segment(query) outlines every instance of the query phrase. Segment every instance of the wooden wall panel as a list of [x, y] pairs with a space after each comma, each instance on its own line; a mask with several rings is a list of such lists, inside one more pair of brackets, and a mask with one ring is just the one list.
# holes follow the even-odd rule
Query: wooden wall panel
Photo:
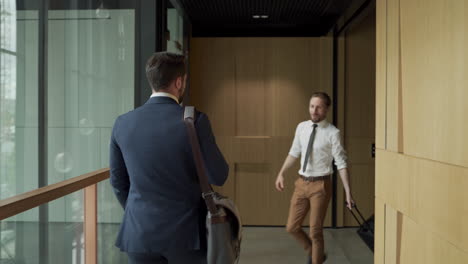
[[462, 264], [468, 263], [468, 254], [463, 250], [450, 243], [450, 241], [445, 240], [436, 234], [432, 233], [431, 230], [423, 227], [409, 217], [403, 216], [402, 227], [402, 233], [399, 260], [401, 264], [410, 263], [439, 264], [439, 263]]
[[[375, 178], [374, 180], [375, 168], [373, 165], [368, 164], [356, 165], [358, 164], [349, 166], [349, 170], [352, 174], [351, 179], [353, 197], [359, 209], [366, 219], [375, 213], [374, 210], [374, 206], [375, 199], [374, 194]], [[345, 213], [344, 218], [344, 226], [358, 226], [357, 222], [345, 206], [343, 209]]]
[[385, 208], [385, 227], [384, 250], [385, 251], [384, 258], [384, 264], [398, 264], [398, 258], [397, 253], [399, 245], [398, 236], [398, 211], [390, 206], [386, 205]]
[[[377, 0], [377, 120], [376, 127], [378, 143], [376, 166], [376, 231], [385, 229], [384, 241], [376, 236], [376, 250], [383, 250], [386, 263], [468, 263], [468, 209], [467, 205], [468, 197], [468, 140], [465, 135], [468, 128], [466, 115], [468, 108], [465, 102], [468, 98], [467, 83], [467, 68], [464, 63], [467, 59], [465, 31], [468, 22], [464, 17], [468, 10], [465, 1], [445, 0]], [[382, 207], [397, 210], [397, 227], [395, 231], [393, 218], [388, 219], [388, 209], [382, 217]], [[396, 236], [397, 250], [386, 244]], [[376, 263], [382, 263], [382, 253], [376, 253]], [[381, 139], [386, 134], [386, 145]]]
[[[331, 94], [331, 38], [193, 38], [191, 44], [191, 103], [210, 117], [217, 140], [230, 165], [230, 178], [226, 184], [217, 190], [230, 195], [236, 200], [246, 225], [284, 225], [286, 222], [289, 205], [299, 165], [287, 173], [286, 190], [280, 194], [274, 188], [274, 182], [279, 169], [288, 153], [294, 136], [295, 129], [298, 123], [309, 118], [308, 107], [310, 96], [314, 91], [325, 90]], [[330, 213], [325, 221], [330, 226], [331, 220]]]
[[[378, 209], [380, 217], [384, 219], [385, 231], [384, 241], [381, 241], [379, 236], [375, 237], [380, 241], [376, 248], [375, 263], [395, 264], [410, 263], [467, 263], [468, 255], [462, 249], [458, 248], [431, 231], [395, 209], [388, 205], [380, 204], [380, 209]], [[381, 214], [384, 209], [384, 215]], [[382, 226], [380, 220], [379, 226]]]
[[385, 149], [386, 147], [386, 108], [387, 64], [386, 60], [387, 52], [387, 21], [386, 17], [387, 7], [387, 0], [376, 0], [376, 72], [376, 122], [375, 137], [376, 148]]
[[[333, 68], [333, 60], [331, 59], [333, 55], [333, 40], [332, 36], [328, 36], [320, 38], [320, 53], [315, 53], [314, 50], [309, 50], [310, 54], [316, 54], [320, 57], [319, 76], [319, 86], [313, 90], [326, 91], [332, 97], [333, 78], [332, 74]], [[333, 109], [330, 109], [329, 114], [330, 122], [333, 115]], [[311, 39], [308, 41], [310, 42], [313, 40]]]
[[376, 164], [375, 195], [381, 199], [387, 204], [397, 209], [407, 215], [410, 213], [410, 197], [412, 188], [414, 187], [412, 183], [413, 176], [410, 172], [414, 171], [413, 167], [409, 163], [407, 159], [405, 159], [403, 155], [397, 155], [396, 153], [377, 149], [376, 158]]
[[399, 25], [400, 18], [399, 16], [400, 0], [387, 0], [387, 50], [386, 61], [387, 65], [386, 86], [387, 93], [386, 102], [387, 107], [386, 111], [386, 134], [387, 138], [386, 149], [398, 152], [402, 152], [402, 147], [400, 143], [402, 137], [400, 134], [400, 115], [401, 107], [400, 100], [400, 34]]
[[405, 215], [388, 205], [383, 204], [382, 200], [376, 199], [376, 242], [374, 263], [379, 264], [398, 264], [429, 263], [433, 264], [440, 263], [468, 263], [468, 254], [448, 241], [434, 233]]
[[468, 138], [465, 133], [468, 129], [468, 106], [466, 102], [468, 98], [468, 67], [465, 63], [468, 59], [466, 32], [468, 21], [465, 17], [468, 13], [466, 1], [448, 0], [430, 0], [426, 1], [418, 0], [405, 1], [401, 2], [402, 18], [401, 34], [402, 38], [402, 65], [404, 72], [402, 81], [403, 85], [405, 111], [404, 136], [406, 153], [412, 155], [445, 162], [452, 164], [468, 167]]
[[210, 41], [195, 38], [191, 40], [191, 51], [190, 86], [190, 101], [197, 103], [196, 107], [209, 114], [212, 127], [216, 135], [221, 136], [234, 136], [236, 132], [235, 122], [235, 99], [236, 92], [235, 63], [235, 52], [225, 52], [235, 50], [235, 44], [232, 40], [220, 38], [215, 38]]
[[269, 75], [272, 82], [272, 87], [273, 103], [269, 109], [273, 114], [273, 136], [294, 136], [295, 129], [298, 123], [310, 118], [308, 111], [308, 107], [310, 96], [313, 92], [322, 90], [332, 94], [332, 86], [322, 87], [323, 79], [331, 78], [331, 70], [328, 74], [322, 75], [320, 73], [322, 67], [320, 55], [321, 47], [321, 40], [316, 38], [304, 38], [299, 41], [293, 41], [288, 38], [275, 38], [274, 41], [268, 41], [268, 47], [270, 54], [268, 62], [271, 67]]
[[[374, 168], [374, 159], [371, 152], [372, 145], [375, 141], [375, 83], [376, 60], [375, 51], [375, 11], [371, 10], [366, 17], [361, 18], [361, 22], [355, 25], [346, 31], [345, 56], [345, 65], [346, 71], [345, 75], [344, 106], [345, 127], [344, 140], [344, 145], [348, 155], [348, 167], [351, 177], [351, 185], [354, 199], [366, 219], [374, 213], [374, 181], [375, 177]], [[342, 208], [344, 215], [343, 226], [356, 226], [357, 224], [347, 208]], [[344, 200], [338, 200], [339, 203]]]
[[375, 217], [374, 228], [375, 231], [374, 236], [374, 264], [384, 264], [385, 262], [384, 258], [385, 256], [385, 218], [385, 203], [376, 197], [375, 202]]
[[[281, 214], [272, 214], [277, 208], [277, 202], [278, 198], [277, 194], [271, 191], [271, 184], [265, 184], [265, 175], [269, 176], [272, 175], [271, 170], [268, 163], [236, 163], [234, 169], [236, 173], [236, 195], [238, 208], [242, 214], [242, 221], [246, 224], [254, 224], [258, 223], [262, 224], [271, 223], [276, 223], [279, 221], [275, 218], [283, 218]], [[254, 197], [256, 195], [263, 195], [262, 199]]]
[[235, 102], [236, 106], [235, 110], [236, 116], [236, 136], [265, 136], [267, 124], [265, 118], [271, 114], [271, 112], [266, 112], [266, 108], [269, 107], [265, 99], [265, 95], [269, 93], [269, 87], [266, 87], [266, 82], [269, 76], [266, 76], [265, 71], [266, 66], [265, 59], [267, 51], [266, 48], [266, 38], [247, 38], [242, 41], [236, 41], [236, 54], [238, 54], [235, 59], [235, 70], [236, 90]]
[[[214, 39], [210, 42], [205, 42], [195, 38], [191, 42], [191, 49], [199, 51], [190, 54], [191, 60], [196, 62], [196, 65], [209, 65], [209, 67], [191, 67], [190, 82], [191, 83], [189, 96], [190, 102], [197, 102], [195, 105], [198, 109], [208, 114], [218, 145], [223, 153], [229, 164], [230, 170], [227, 182], [223, 187], [217, 189], [218, 191], [235, 199], [235, 179], [236, 175], [233, 169], [235, 164], [233, 161], [233, 139], [236, 130], [235, 125], [235, 101], [231, 99], [235, 97], [235, 53], [226, 52], [226, 49], [233, 50], [235, 45], [231, 40], [218, 38]], [[218, 89], [211, 91], [212, 87], [218, 87]], [[205, 78], [205, 76], [210, 76], [210, 78]]]
[[468, 200], [468, 168], [454, 166], [438, 162], [413, 157], [388, 151], [378, 150], [376, 174], [376, 196], [390, 206], [396, 209], [422, 226], [448, 241], [463, 250], [468, 251], [468, 229], [466, 225], [468, 221], [468, 212], [466, 204]]

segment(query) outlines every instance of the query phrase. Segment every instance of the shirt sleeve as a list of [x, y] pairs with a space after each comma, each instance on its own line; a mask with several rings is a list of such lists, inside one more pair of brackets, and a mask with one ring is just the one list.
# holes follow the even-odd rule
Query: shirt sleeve
[[332, 156], [333, 154], [335, 164], [338, 170], [342, 169], [347, 168], [347, 161], [346, 163], [347, 157], [346, 152], [343, 147], [341, 141], [340, 131], [336, 131], [338, 132], [332, 134], [331, 138], [332, 146]]
[[288, 154], [294, 157], [297, 158], [301, 155], [301, 149], [302, 151], [300, 140], [300, 124], [299, 124], [296, 129], [295, 135], [291, 148]]

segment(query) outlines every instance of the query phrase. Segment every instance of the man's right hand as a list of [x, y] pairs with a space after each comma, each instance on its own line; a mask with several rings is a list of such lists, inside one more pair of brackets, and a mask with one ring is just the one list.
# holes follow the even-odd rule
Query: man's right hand
[[278, 174], [275, 184], [276, 189], [281, 192], [282, 191], [284, 190], [284, 178], [282, 174], [280, 174], [282, 173]]

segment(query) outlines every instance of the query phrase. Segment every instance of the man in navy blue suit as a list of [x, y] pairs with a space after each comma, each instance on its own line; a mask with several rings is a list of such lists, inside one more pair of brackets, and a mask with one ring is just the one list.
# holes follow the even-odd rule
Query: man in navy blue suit
[[[127, 252], [130, 263], [206, 263], [206, 232], [205, 225], [206, 207], [202, 199], [187, 130], [183, 121], [184, 109], [179, 104], [183, 97], [186, 85], [185, 56], [160, 51], [151, 56], [146, 65], [146, 74], [153, 91], [152, 95], [144, 105], [117, 118], [112, 131], [110, 147], [110, 182], [117, 198], [125, 212], [116, 244], [121, 250]], [[228, 166], [215, 141], [208, 118], [204, 113], [198, 113], [195, 124], [210, 183], [219, 186], [223, 185], [228, 175]]]

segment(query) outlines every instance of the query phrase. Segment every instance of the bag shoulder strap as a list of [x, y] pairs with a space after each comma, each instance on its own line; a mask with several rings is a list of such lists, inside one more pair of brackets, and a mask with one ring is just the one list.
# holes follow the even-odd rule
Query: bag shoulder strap
[[214, 201], [214, 193], [208, 181], [208, 178], [206, 173], [206, 169], [204, 164], [199, 142], [196, 130], [194, 123], [195, 117], [195, 108], [192, 106], [185, 106], [184, 111], [184, 122], [188, 131], [189, 139], [192, 149], [193, 156], [195, 163], [198, 177], [202, 192], [202, 197], [204, 198], [207, 208], [212, 215], [217, 215], [218, 211], [217, 207]]

